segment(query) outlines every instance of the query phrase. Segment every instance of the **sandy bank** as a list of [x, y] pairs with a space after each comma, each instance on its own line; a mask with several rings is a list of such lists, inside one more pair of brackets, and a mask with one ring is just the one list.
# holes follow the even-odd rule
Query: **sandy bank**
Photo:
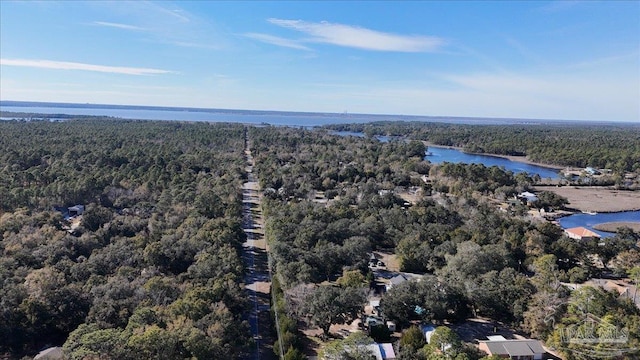
[[569, 203], [568, 207], [582, 211], [588, 212], [592, 211], [599, 212], [615, 212], [640, 210], [640, 191], [625, 191], [612, 189], [604, 187], [581, 187], [565, 186], [561, 187], [553, 186], [535, 186], [534, 191], [550, 191], [555, 193], [568, 199]]
[[[516, 156], [504, 155], [485, 153], [469, 153], [469, 154], [490, 156], [502, 158], [507, 159], [511, 161], [524, 163], [537, 166], [558, 170], [564, 169], [567, 167], [557, 165], [549, 164], [542, 163], [529, 160], [526, 156]], [[423, 143], [429, 147], [438, 147], [454, 149], [459, 150], [464, 152], [464, 149], [460, 147], [448, 146], [438, 145], [428, 141], [423, 141]]]
[[635, 232], [640, 232], [640, 222], [609, 222], [595, 225], [594, 228], [597, 230], [616, 233], [618, 228], [625, 227], [631, 228]]

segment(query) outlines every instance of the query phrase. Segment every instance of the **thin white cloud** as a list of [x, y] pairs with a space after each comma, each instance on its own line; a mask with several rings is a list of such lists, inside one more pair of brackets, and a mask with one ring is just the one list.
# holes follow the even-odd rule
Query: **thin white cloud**
[[296, 42], [307, 42], [331, 44], [346, 47], [377, 51], [402, 52], [430, 52], [435, 51], [444, 45], [445, 41], [439, 37], [429, 36], [407, 35], [401, 35], [377, 31], [361, 27], [348, 25], [325, 22], [316, 23], [299, 20], [291, 20], [271, 18], [267, 21], [281, 27], [294, 30], [311, 36], [310, 38], [304, 39]]
[[151, 68], [142, 68], [126, 67], [110, 66], [71, 62], [54, 61], [37, 59], [38, 60], [24, 59], [12, 59], [0, 58], [0, 65], [7, 66], [29, 67], [38, 68], [64, 70], [75, 70], [122, 74], [133, 75], [151, 75], [175, 73], [171, 71]]
[[142, 31], [147, 30], [145, 29], [137, 26], [119, 23], [107, 22], [99, 21], [95, 21], [91, 24], [105, 27], [109, 27], [121, 29], [125, 30]]
[[216, 50], [220, 50], [221, 48], [220, 46], [209, 44], [203, 43], [199, 43], [184, 41], [161, 41], [164, 43], [181, 47], [190, 48], [203, 49]]
[[273, 45], [290, 48], [310, 51], [311, 49], [301, 44], [297, 41], [288, 39], [266, 34], [256, 33], [248, 33], [243, 35], [249, 38]]
[[157, 8], [157, 10], [168, 15], [169, 15], [182, 22], [187, 23], [191, 21], [191, 14], [180, 8], [168, 9], [156, 4], [154, 4]]
[[138, 33], [141, 37], [126, 39], [130, 41], [152, 42], [185, 48], [195, 48], [209, 50], [218, 50], [228, 47], [231, 43], [227, 38], [225, 32], [208, 19], [180, 8], [180, 2], [126, 1], [113, 1], [111, 2], [88, 2], [95, 10], [103, 12], [109, 21], [100, 21], [102, 26], [109, 26]]

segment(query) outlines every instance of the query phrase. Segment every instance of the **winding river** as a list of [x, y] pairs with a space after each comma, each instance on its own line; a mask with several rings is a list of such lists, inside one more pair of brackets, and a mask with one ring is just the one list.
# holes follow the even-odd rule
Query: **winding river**
[[505, 158], [495, 156], [480, 154], [469, 154], [457, 149], [449, 148], [445, 147], [429, 146], [426, 159], [433, 163], [438, 164], [445, 162], [456, 163], [476, 163], [483, 164], [488, 167], [495, 166], [502, 167], [514, 173], [526, 172], [530, 175], [538, 174], [542, 178], [548, 178], [555, 179], [559, 178], [559, 174], [557, 170], [541, 166], [515, 161]]

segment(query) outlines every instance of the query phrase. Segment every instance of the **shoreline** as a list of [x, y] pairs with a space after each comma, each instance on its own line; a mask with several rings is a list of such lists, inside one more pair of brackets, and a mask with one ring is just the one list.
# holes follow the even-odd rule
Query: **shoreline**
[[612, 222], [607, 222], [594, 225], [593, 228], [599, 231], [601, 231], [613, 233], [617, 233], [619, 229], [623, 227], [627, 227], [631, 229], [635, 232], [640, 232], [640, 222], [628, 221], [616, 221]]
[[541, 163], [530, 160], [525, 156], [504, 155], [498, 154], [484, 153], [480, 153], [466, 152], [462, 147], [450, 146], [441, 145], [435, 144], [429, 141], [421, 141], [428, 147], [433, 147], [440, 148], [453, 149], [458, 150], [467, 154], [474, 155], [479, 155], [488, 156], [506, 159], [511, 161], [524, 163], [529, 165], [533, 165], [549, 169], [556, 170], [561, 170], [567, 167], [558, 165]]
[[[548, 220], [558, 220], [558, 219], [575, 215], [585, 214], [584, 212], [574, 208], [565, 208], [565, 209], [547, 213], [543, 216]], [[617, 214], [631, 212], [636, 212], [640, 211], [640, 208], [633, 208], [635, 209], [621, 210], [610, 210], [600, 211], [593, 215], [604, 214]], [[640, 221], [625, 221], [627, 222], [636, 223], [640, 224]], [[598, 224], [605, 224], [609, 222], [603, 223]]]

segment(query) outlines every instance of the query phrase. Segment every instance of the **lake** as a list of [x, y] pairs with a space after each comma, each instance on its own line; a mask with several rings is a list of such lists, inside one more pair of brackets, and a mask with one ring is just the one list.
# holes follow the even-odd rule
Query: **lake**
[[628, 212], [600, 213], [593, 215], [585, 214], [581, 213], [572, 215], [558, 219], [559, 224], [561, 225], [563, 229], [578, 227], [584, 227], [597, 233], [603, 237], [610, 237], [615, 235], [615, 234], [594, 229], [593, 226], [603, 223], [612, 222], [640, 222], [640, 211], [630, 211]]
[[549, 168], [511, 160], [504, 158], [495, 156], [479, 154], [472, 154], [466, 153], [460, 150], [444, 147], [428, 146], [428, 155], [424, 158], [437, 165], [444, 162], [457, 163], [474, 163], [483, 164], [488, 167], [495, 166], [502, 167], [507, 170], [516, 173], [525, 172], [531, 175], [537, 174], [542, 178], [548, 178], [555, 179], [559, 178], [559, 174], [557, 170]]

